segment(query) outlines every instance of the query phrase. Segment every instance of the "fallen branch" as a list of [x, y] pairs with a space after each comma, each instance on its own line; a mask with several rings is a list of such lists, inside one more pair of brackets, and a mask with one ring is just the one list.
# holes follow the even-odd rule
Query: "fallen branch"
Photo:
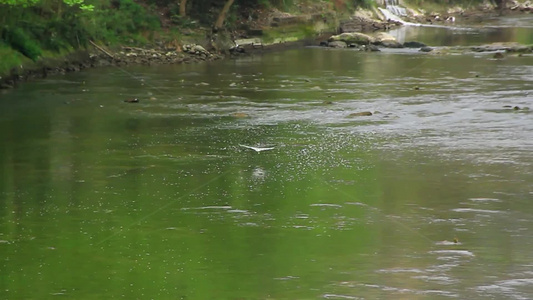
[[113, 55], [108, 52], [101, 47], [95, 44], [93, 41], [89, 40], [90, 43], [99, 50], [101, 51], [108, 56], [113, 59], [115, 59]]

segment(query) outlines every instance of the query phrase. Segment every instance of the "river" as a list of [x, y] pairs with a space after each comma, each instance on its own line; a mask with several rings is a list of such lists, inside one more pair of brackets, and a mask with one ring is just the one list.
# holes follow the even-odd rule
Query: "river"
[[[373, 53], [311, 47], [194, 65], [115, 67], [95, 69], [28, 83], [0, 95], [0, 298], [8, 299], [298, 299], [528, 299], [533, 292], [533, 55], [511, 55], [495, 60], [491, 54], [435, 55], [397, 49]], [[259, 153], [245, 146], [272, 148]], [[124, 103], [124, 99], [139, 98], [139, 103]], [[350, 116], [367, 110], [372, 116]]]

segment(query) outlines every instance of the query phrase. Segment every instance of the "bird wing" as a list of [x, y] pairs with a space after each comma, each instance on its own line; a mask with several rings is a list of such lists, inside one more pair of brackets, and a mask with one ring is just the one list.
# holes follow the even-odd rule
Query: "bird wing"
[[239, 144], [239, 146], [250, 149], [254, 150], [258, 151], [257, 150], [253, 148], [255, 147], [245, 145]]
[[264, 148], [256, 148], [256, 151], [263, 151], [272, 150], [275, 148], [273, 147], [266, 147]]
[[264, 148], [259, 147], [247, 146], [248, 145], [239, 144], [239, 146], [246, 148], [251, 149], [257, 152], [265, 151], [274, 149], [274, 147], [262, 147]]

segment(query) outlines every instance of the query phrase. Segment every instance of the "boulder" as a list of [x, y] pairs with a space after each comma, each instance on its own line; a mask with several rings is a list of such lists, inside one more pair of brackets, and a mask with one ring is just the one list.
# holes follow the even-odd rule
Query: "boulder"
[[203, 47], [199, 45], [195, 44], [189, 44], [183, 46], [183, 51], [190, 54], [203, 56], [207, 57], [211, 56], [211, 53], [210, 53]]
[[427, 47], [427, 45], [423, 43], [415, 41], [404, 42], [403, 46], [407, 48], [418, 48]]
[[347, 48], [353, 48], [361, 50], [364, 50], [364, 47], [366, 47], [366, 45], [353, 44], [353, 43], [351, 44], [346, 45], [349, 47]]
[[348, 44], [354, 43], [355, 44], [366, 45], [375, 42], [374, 38], [368, 35], [361, 33], [356, 32], [352, 32], [350, 33], [344, 33], [337, 35], [331, 36], [328, 41], [330, 42], [337, 41], [342, 41]]
[[335, 48], [347, 48], [347, 44], [343, 41], [333, 41], [328, 43], [328, 47]]
[[9, 81], [7, 82], [0, 83], [0, 89], [9, 89], [14, 88], [14, 83], [11, 81], [10, 83]]
[[361, 50], [366, 51], [374, 52], [378, 52], [382, 51], [375, 45], [371, 44], [370, 45], [366, 45], [362, 46]]
[[419, 50], [422, 52], [429, 52], [433, 51], [433, 48], [426, 46], [427, 47], [423, 47]]
[[403, 48], [403, 45], [396, 40], [392, 35], [383, 32], [379, 32], [374, 36], [375, 40], [374, 44], [382, 45], [382, 46], [390, 48]]
[[368, 111], [361, 111], [363, 112], [358, 112], [349, 114], [348, 117], [352, 117], [367, 116], [371, 116], [373, 115], [372, 112]]

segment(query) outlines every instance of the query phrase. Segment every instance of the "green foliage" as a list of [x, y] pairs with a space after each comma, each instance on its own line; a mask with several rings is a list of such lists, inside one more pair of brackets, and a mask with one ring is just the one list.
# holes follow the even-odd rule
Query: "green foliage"
[[147, 43], [151, 32], [160, 28], [159, 18], [154, 14], [147, 12], [145, 8], [132, 0], [0, 0], [0, 25], [0, 43], [4, 47], [9, 47], [34, 61], [38, 59], [44, 51], [49, 55], [53, 52], [58, 53], [64, 50], [89, 46], [89, 40], [101, 40], [110, 43], [125, 41], [135, 41], [139, 43]]
[[128, 40], [143, 31], [152, 31], [160, 28], [159, 19], [154, 15], [149, 13], [140, 5], [131, 0], [118, 0], [113, 3], [116, 9], [99, 9], [92, 11], [85, 11], [78, 14], [71, 14], [65, 17], [69, 19], [68, 23], [72, 26], [69, 32], [64, 32], [63, 35], [68, 37], [70, 43], [74, 45], [77, 43], [81, 45], [86, 45], [89, 39], [101, 40], [105, 41], [114, 42]]
[[353, 2], [355, 3], [354, 4], [359, 7], [366, 8], [370, 8], [376, 5], [375, 1], [373, 0], [357, 0]]
[[172, 15], [171, 16], [171, 20], [173, 24], [178, 26], [181, 28], [196, 28], [197, 26], [197, 22], [194, 20], [188, 17], [183, 17], [178, 14], [174, 14]]
[[233, 4], [226, 16], [225, 23], [228, 27], [233, 28], [234, 28], [238, 18], [239, 5], [235, 3], [236, 4]]
[[294, 6], [294, 1], [292, 0], [270, 0], [270, 1], [273, 6], [286, 11], [290, 10], [290, 8]]
[[271, 4], [269, 0], [258, 0], [257, 3], [260, 7], [266, 8], [270, 8], [271, 6]]
[[15, 28], [5, 27], [2, 31], [2, 40], [13, 48], [34, 61], [38, 59], [42, 52], [38, 42], [37, 42], [20, 28]]
[[98, 9], [91, 12], [86, 11], [80, 14], [78, 19], [75, 15], [70, 23], [75, 25], [70, 32], [70, 42], [74, 40], [80, 44], [85, 45], [89, 39], [101, 40], [113, 43], [132, 39], [135, 40], [143, 40], [139, 34], [145, 31], [153, 31], [160, 28], [160, 23], [158, 17], [153, 14], [148, 13], [144, 7], [131, 0], [118, 0], [113, 2], [115, 9]]
[[184, 17], [180, 16], [179, 11], [179, 6], [177, 2], [177, 0], [174, 1], [177, 3], [173, 3], [168, 6], [169, 10], [170, 19], [174, 25], [175, 25], [181, 28], [194, 28], [198, 27], [198, 22], [195, 20], [189, 17]]
[[19, 66], [29, 60], [29, 59], [25, 57], [19, 52], [10, 47], [10, 45], [0, 42], [0, 76], [2, 76], [9, 73], [10, 69], [15, 66]]
[[40, 0], [0, 0], [0, 5], [5, 4], [5, 5], [14, 6], [28, 7], [36, 5]]

